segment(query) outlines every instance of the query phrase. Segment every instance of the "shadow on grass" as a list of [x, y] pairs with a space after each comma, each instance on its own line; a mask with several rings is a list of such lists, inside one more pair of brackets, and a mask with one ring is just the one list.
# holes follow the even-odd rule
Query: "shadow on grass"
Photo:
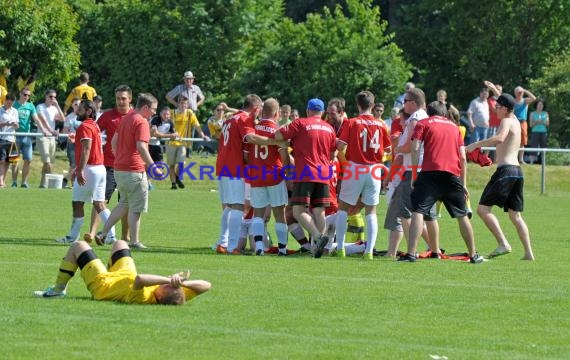
[[[200, 254], [217, 255], [208, 247], [196, 247], [194, 248], [184, 247], [153, 246], [143, 250], [131, 249], [133, 252], [142, 253], [161, 253], [184, 254]], [[35, 246], [58, 247], [68, 247], [68, 245], [55, 242], [54, 239], [46, 238], [14, 238], [0, 237], [0, 245], [16, 245]], [[96, 250], [110, 250], [111, 246], [100, 247], [96, 245], [92, 247]]]

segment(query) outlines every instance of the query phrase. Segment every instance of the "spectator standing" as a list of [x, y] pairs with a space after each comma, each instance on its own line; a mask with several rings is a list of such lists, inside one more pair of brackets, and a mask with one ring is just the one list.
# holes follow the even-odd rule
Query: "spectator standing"
[[534, 260], [528, 228], [521, 214], [524, 207], [524, 199], [523, 195], [524, 179], [523, 173], [519, 163], [518, 155], [521, 142], [520, 138], [522, 131], [518, 119], [513, 112], [517, 101], [509, 94], [502, 94], [497, 100], [497, 113], [502, 120], [497, 134], [491, 138], [466, 146], [466, 151], [471, 152], [480, 147], [491, 146], [496, 146], [496, 157], [497, 169], [486, 186], [479, 202], [477, 212], [487, 227], [497, 240], [498, 246], [489, 256], [491, 258], [510, 253], [512, 249], [504, 234], [496, 217], [491, 211], [493, 206], [498, 206], [508, 213], [511, 221], [515, 227], [524, 249], [524, 255], [522, 260]]
[[467, 111], [467, 115], [469, 120], [469, 124], [472, 131], [474, 130], [474, 142], [486, 139], [489, 127], [490, 114], [489, 109], [489, 105], [487, 101], [489, 95], [489, 91], [486, 87], [481, 89], [478, 97], [472, 100]]
[[95, 119], [96, 121], [99, 119], [103, 112], [102, 107], [103, 104], [103, 100], [102, 96], [98, 95], [93, 98], [94, 105], [95, 103], [96, 111]]
[[291, 117], [291, 106], [289, 105], [282, 105], [280, 111], [280, 117], [278, 123], [279, 127], [287, 125], [292, 122]]
[[[549, 114], [545, 110], [545, 105], [544, 100], [538, 100], [535, 105], [537, 109], [530, 114], [531, 138], [531, 147], [536, 148], [547, 148], [547, 140], [548, 128], [550, 124], [549, 119]], [[539, 160], [538, 155], [542, 160], [543, 153], [530, 154], [530, 163], [532, 164], [538, 160]]]
[[224, 121], [238, 110], [233, 108], [228, 107], [225, 102], [220, 102], [215, 108], [214, 113], [207, 121], [207, 125], [209, 132], [211, 140], [211, 146], [217, 153], [219, 146], [219, 144], [222, 133], [222, 128]]
[[294, 121], [300, 118], [300, 115], [298, 110], [296, 109], [292, 109], [291, 112], [291, 120]]
[[[532, 103], [536, 100], [536, 96], [529, 91], [520, 86], [517, 86], [514, 91], [515, 93], [515, 99], [514, 114], [520, 122], [521, 130], [521, 148], [524, 148], [528, 143], [528, 125], [527, 121], [528, 113], [528, 105]], [[519, 151], [518, 157], [519, 163], [524, 164], [524, 151]]]
[[195, 77], [191, 71], [186, 71], [183, 77], [184, 83], [176, 86], [171, 91], [166, 94], [166, 100], [170, 103], [177, 108], [179, 107], [178, 101], [180, 101], [180, 96], [184, 97], [189, 100], [188, 107], [195, 113], [204, 102], [205, 98], [199, 86], [195, 85], [194, 84]]
[[148, 150], [148, 144], [150, 137], [149, 119], [156, 114], [158, 101], [152, 94], [143, 93], [138, 96], [135, 110], [126, 115], [119, 124], [111, 142], [115, 157], [114, 169], [117, 186], [121, 195], [118, 204], [113, 210], [102, 231], [96, 235], [95, 239], [98, 244], [103, 244], [111, 229], [121, 218], [128, 215], [128, 224], [130, 236], [130, 247], [140, 249], [146, 248], [140, 240], [140, 222], [141, 214], [147, 211], [148, 203], [148, 184], [145, 167], [151, 166], [153, 162]]
[[82, 72], [79, 77], [80, 81], [80, 85], [76, 86], [70, 93], [66, 99], [63, 111], [65, 114], [71, 106], [74, 99], [78, 99], [82, 100], [84, 99], [93, 100], [96, 95], [97, 95], [96, 90], [92, 87], [88, 85], [89, 81], [89, 74], [86, 72]]
[[57, 96], [56, 91], [52, 89], [48, 89], [45, 93], [45, 102], [37, 105], [36, 110], [43, 127], [49, 134], [49, 136], [44, 136], [38, 139], [37, 143], [41, 159], [43, 164], [42, 169], [40, 185], [39, 187], [42, 188], [48, 187], [45, 181], [45, 175], [52, 172], [52, 164], [55, 163], [55, 156], [57, 137], [59, 133], [56, 129], [57, 127], [56, 122], [64, 123], [64, 115], [57, 101]]
[[[14, 103], [13, 107], [18, 111], [19, 119], [19, 126], [16, 132], [27, 133], [31, 132], [32, 119], [44, 135], [51, 135], [42, 126], [35, 107], [29, 100], [31, 96], [31, 91], [25, 86], [20, 93], [20, 99]], [[24, 163], [22, 170], [21, 188], [29, 188], [28, 179], [32, 157], [32, 136], [17, 136], [16, 142], [23, 159]], [[12, 169], [12, 187], [17, 187], [17, 179], [19, 171], [19, 167], [17, 163]]]
[[149, 152], [154, 162], [159, 162], [163, 161], [163, 155], [161, 139], [174, 139], [180, 136], [175, 132], [173, 123], [170, 118], [171, 113], [169, 107], [165, 105], [161, 110], [159, 115], [153, 117], [150, 121], [150, 134], [154, 139], [149, 140]]
[[415, 84], [411, 82], [407, 82], [405, 85], [405, 92], [398, 96], [398, 97], [394, 103], [393, 107], [402, 108], [404, 107], [404, 101], [407, 90], [408, 91], [414, 88], [415, 88]]
[[[12, 94], [7, 94], [4, 103], [0, 108], [0, 132], [15, 133], [19, 126], [19, 120], [18, 111], [13, 106], [16, 97]], [[14, 135], [0, 135], [0, 188], [6, 188], [5, 177], [9, 166], [9, 159], [12, 152], [17, 150], [16, 147], [16, 139]]]

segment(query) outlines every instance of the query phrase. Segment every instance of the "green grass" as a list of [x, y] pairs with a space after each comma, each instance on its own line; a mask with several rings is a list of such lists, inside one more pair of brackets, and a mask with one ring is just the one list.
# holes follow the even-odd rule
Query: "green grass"
[[[150, 193], [150, 211], [142, 217], [141, 238], [150, 250], [133, 253], [140, 272], [166, 274], [190, 268], [194, 277], [209, 280], [213, 285], [211, 291], [180, 307], [144, 306], [92, 301], [79, 276], [71, 281], [66, 299], [34, 299], [30, 293], [53, 283], [59, 260], [68, 248], [52, 240], [67, 233], [71, 217], [70, 190], [37, 190], [37, 168], [33, 169], [32, 189], [6, 189], [0, 192], [0, 204], [3, 216], [0, 222], [0, 271], [3, 285], [0, 300], [2, 358], [8, 359], [197, 358], [201, 359], [306, 358], [430, 359], [430, 354], [456, 359], [554, 359], [568, 358], [570, 322], [568, 315], [569, 286], [566, 277], [569, 257], [567, 214], [570, 209], [570, 169], [566, 167], [549, 167], [547, 177], [547, 195], [540, 196], [539, 167], [526, 167], [525, 218], [529, 226], [537, 262], [521, 262], [522, 250], [514, 230], [504, 213], [496, 211], [514, 250], [513, 254], [477, 265], [448, 261], [423, 261], [413, 264], [402, 264], [386, 260], [367, 262], [351, 257], [342, 262], [332, 258], [316, 260], [309, 257], [231, 257], [212, 254], [208, 247], [217, 239], [220, 208], [214, 182], [193, 182], [186, 190], [170, 191], [167, 183], [156, 183], [158, 188]], [[441, 221], [441, 244], [450, 252], [465, 251], [455, 221], [445, 216]], [[471, 193], [475, 204], [493, 169], [470, 167]], [[495, 241], [476, 216], [473, 221], [478, 248], [484, 254], [495, 248]], [[383, 203], [377, 211], [381, 224], [387, 207]], [[381, 232], [377, 248], [385, 247], [385, 233]], [[109, 254], [108, 247], [96, 251], [105, 260]]]

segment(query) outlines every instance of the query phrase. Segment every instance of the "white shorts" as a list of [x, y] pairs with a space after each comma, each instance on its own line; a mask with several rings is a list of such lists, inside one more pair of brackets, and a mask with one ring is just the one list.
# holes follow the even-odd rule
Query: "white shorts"
[[[350, 172], [351, 176], [348, 178], [342, 180], [340, 192], [338, 198], [346, 203], [352, 205], [356, 205], [358, 199], [362, 194], [362, 203], [369, 206], [374, 206], [378, 204], [379, 200], [379, 195], [381, 188], [381, 177], [377, 169], [375, 169], [373, 174], [373, 168], [378, 166], [377, 164], [371, 165], [357, 164], [350, 162], [347, 168]], [[369, 171], [364, 174], [355, 175], [356, 167], [368, 167]]]
[[84, 171], [86, 183], [83, 187], [79, 185], [76, 178], [73, 185], [72, 201], [76, 202], [91, 203], [94, 201], [105, 201], [106, 177], [106, 170], [104, 165], [87, 165]]
[[278, 184], [273, 186], [263, 187], [251, 187], [251, 203], [252, 207], [257, 208], [264, 208], [269, 205], [272, 207], [285, 206], [288, 202], [288, 195], [286, 186], [284, 180]]
[[218, 180], [218, 184], [220, 199], [223, 204], [239, 204], [243, 205], [245, 201], [245, 183], [243, 178], [238, 178], [222, 177]]
[[251, 200], [251, 184], [247, 182], [244, 181], [244, 198], [246, 202]]

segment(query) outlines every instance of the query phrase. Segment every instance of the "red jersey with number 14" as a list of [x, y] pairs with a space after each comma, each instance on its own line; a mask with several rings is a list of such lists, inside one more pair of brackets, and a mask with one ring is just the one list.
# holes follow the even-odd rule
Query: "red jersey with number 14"
[[385, 124], [377, 120], [371, 115], [364, 114], [352, 119], [347, 120], [348, 124], [342, 128], [339, 140], [347, 145], [348, 150], [346, 154], [347, 160], [360, 164], [377, 164], [383, 162], [384, 151], [391, 147], [391, 141]]
[[[249, 168], [248, 175], [249, 181], [252, 187], [267, 187], [276, 185], [283, 181], [281, 175], [282, 163], [279, 151], [279, 146], [274, 146], [249, 144], [248, 161]], [[255, 133], [262, 136], [274, 138], [274, 134], [277, 130], [277, 125], [274, 121], [267, 119], [262, 119], [259, 123], [254, 126]]]
[[251, 114], [241, 110], [223, 123], [221, 136], [219, 142], [219, 150], [216, 162], [216, 176], [230, 177], [235, 178], [240, 178], [244, 177], [244, 170], [245, 166], [244, 159], [244, 154], [247, 150], [247, 145], [244, 141], [244, 137], [248, 134], [254, 132], [253, 127], [254, 120]]

